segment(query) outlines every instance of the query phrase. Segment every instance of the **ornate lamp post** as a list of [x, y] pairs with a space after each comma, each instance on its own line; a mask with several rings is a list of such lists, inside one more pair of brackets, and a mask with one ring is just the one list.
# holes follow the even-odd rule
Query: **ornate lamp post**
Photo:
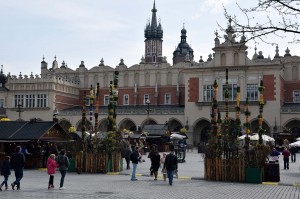
[[16, 112], [20, 113], [19, 114], [19, 119], [17, 120], [21, 120], [21, 113], [25, 111], [21, 110], [21, 107], [23, 107], [20, 103], [16, 106], [18, 107]]
[[150, 101], [148, 98], [145, 103], [147, 104], [147, 110], [146, 108], [147, 116], [147, 124], [149, 124], [149, 112], [153, 111], [152, 110], [151, 108], [150, 110]]

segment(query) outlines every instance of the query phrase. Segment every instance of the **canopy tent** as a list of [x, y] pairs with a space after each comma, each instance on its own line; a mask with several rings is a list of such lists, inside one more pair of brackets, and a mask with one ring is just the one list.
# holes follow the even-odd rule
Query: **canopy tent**
[[181, 135], [176, 133], [172, 133], [170, 137], [172, 139], [170, 140], [177, 139], [181, 140], [186, 138], [186, 136], [185, 135]]
[[297, 141], [289, 144], [289, 146], [293, 146], [300, 147], [300, 140]]
[[[262, 137], [262, 138], [264, 141], [273, 142], [275, 141], [275, 139], [267, 135], [263, 134]], [[249, 135], [250, 140], [257, 141], [259, 140], [259, 136], [256, 132], [256, 134]], [[239, 137], [239, 140], [242, 140], [246, 138], [246, 135], [243, 135]]]
[[298, 141], [300, 141], [300, 137], [299, 137], [295, 139]]

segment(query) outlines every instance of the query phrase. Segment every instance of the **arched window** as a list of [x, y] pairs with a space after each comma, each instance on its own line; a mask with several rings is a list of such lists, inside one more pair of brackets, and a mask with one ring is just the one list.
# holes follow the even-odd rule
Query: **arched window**
[[172, 85], [172, 74], [173, 73], [169, 72], [167, 74], [167, 85]]
[[293, 66], [292, 69], [292, 80], [298, 80], [299, 78], [299, 74], [297, 66]]
[[149, 72], [146, 72], [145, 75], [145, 86], [149, 86], [150, 84], [150, 76]]
[[156, 63], [156, 56], [153, 56], [153, 62]]
[[127, 72], [124, 76], [124, 83], [123, 81], [124, 87], [128, 87], [128, 83], [129, 79]]
[[222, 53], [221, 56], [221, 65], [224, 66], [226, 65], [226, 57], [225, 53]]
[[239, 65], [239, 58], [238, 60], [239, 56], [238, 58], [238, 53], [234, 53], [234, 64], [235, 66]]
[[159, 85], [161, 85], [161, 73], [159, 72], [157, 72], [156, 77], [156, 83]]

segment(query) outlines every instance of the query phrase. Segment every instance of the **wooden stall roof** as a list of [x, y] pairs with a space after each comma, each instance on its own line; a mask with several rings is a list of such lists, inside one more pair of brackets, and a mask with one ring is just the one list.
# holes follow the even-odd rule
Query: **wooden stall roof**
[[57, 141], [68, 141], [72, 139], [70, 137], [57, 122], [51, 121], [40, 121], [32, 120], [30, 121], [1, 121], [0, 124], [0, 140], [3, 141], [32, 140]]
[[155, 124], [153, 125], [144, 125], [143, 130], [142, 128], [142, 133], [146, 135], [148, 136], [146, 137], [153, 136], [169, 136], [169, 131], [170, 133], [168, 126], [169, 125], [163, 124]]

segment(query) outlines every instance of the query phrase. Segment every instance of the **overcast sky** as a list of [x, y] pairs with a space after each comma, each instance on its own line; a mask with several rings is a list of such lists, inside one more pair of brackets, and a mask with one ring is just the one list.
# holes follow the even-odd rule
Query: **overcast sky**
[[[139, 63], [144, 51], [144, 30], [147, 20], [151, 18], [153, 4], [153, 0], [25, 0], [0, 0], [0, 24], [1, 28], [0, 39], [0, 65], [4, 65], [4, 74], [9, 72], [13, 75], [18, 75], [21, 71], [23, 75], [40, 74], [40, 63], [44, 55], [49, 68], [52, 64], [55, 54], [60, 67], [62, 60], [66, 62], [69, 68], [75, 69], [79, 66], [81, 61], [85, 61], [85, 66], [89, 69], [99, 64], [102, 57], [105, 64], [114, 67], [119, 64], [121, 57], [128, 67]], [[223, 5], [233, 14], [240, 16], [240, 20], [244, 20], [235, 2], [239, 2], [245, 7], [249, 6], [249, 1], [241, 0], [156, 0], [157, 16], [161, 21], [164, 33], [163, 38], [163, 56], [167, 57], [167, 62], [172, 63], [172, 54], [180, 40], [180, 33], [184, 22], [187, 33], [187, 41], [194, 50], [195, 61], [199, 61], [201, 55], [206, 61], [214, 46], [215, 31], [219, 29], [219, 35], [225, 35], [217, 25], [227, 26], [227, 21], [224, 16]], [[286, 40], [275, 39], [279, 44], [280, 55], [284, 55], [285, 48], [289, 47], [291, 54], [300, 56], [300, 47], [293, 44], [288, 44]], [[259, 43], [256, 51], [263, 51], [263, 56], [273, 58], [275, 53], [275, 46]], [[254, 52], [254, 45], [249, 44], [248, 54], [251, 59]], [[258, 1], [251, 0], [252, 5]]]

